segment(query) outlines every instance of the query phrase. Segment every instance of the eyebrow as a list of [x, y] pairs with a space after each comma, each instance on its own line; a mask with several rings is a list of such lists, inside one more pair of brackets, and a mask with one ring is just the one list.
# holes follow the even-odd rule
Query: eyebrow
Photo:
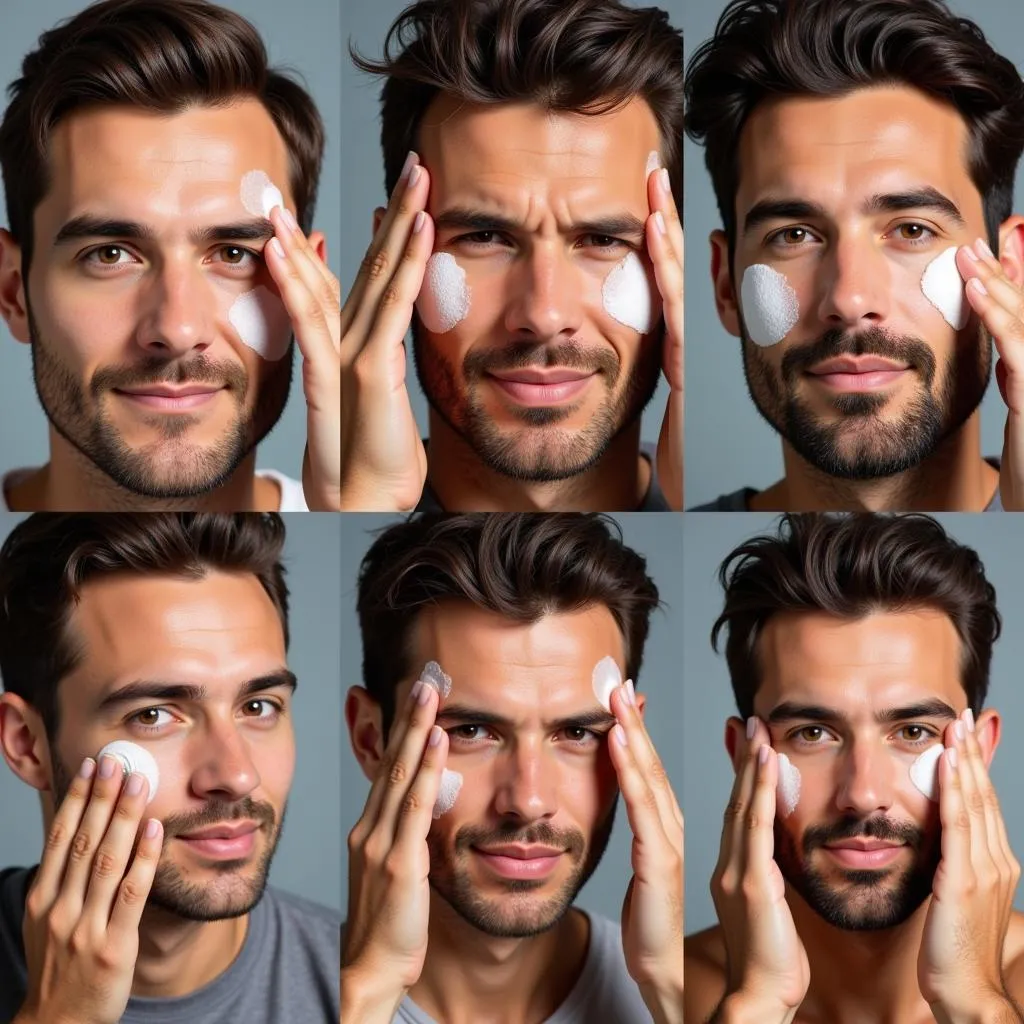
[[[456, 206], [442, 212], [435, 219], [436, 230], [453, 229], [471, 231], [490, 231], [512, 233], [523, 230], [522, 223], [505, 216], [473, 208]], [[615, 235], [642, 236], [645, 230], [645, 222], [631, 213], [621, 213], [575, 223], [569, 227], [569, 231], [601, 235]]]
[[[870, 197], [862, 207], [862, 212], [866, 214], [903, 212], [911, 210], [931, 210], [941, 214], [960, 227], [966, 224], [963, 215], [955, 203], [932, 186], [923, 187], [895, 193], [878, 193]], [[766, 199], [754, 205], [747, 214], [744, 223], [744, 233], [748, 233], [759, 225], [775, 220], [799, 220], [822, 219], [827, 216], [823, 206], [798, 199]]]
[[[145, 700], [161, 702], [170, 701], [199, 703], [206, 699], [209, 691], [205, 686], [156, 680], [137, 680], [114, 691], [103, 698], [98, 707], [97, 711], [106, 711], [124, 704]], [[297, 677], [287, 669], [250, 679], [240, 686], [236, 695], [237, 699], [242, 699], [252, 694], [279, 687], [286, 687], [293, 692], [297, 689]]]
[[[135, 221], [103, 218], [84, 215], [72, 219], [63, 225], [56, 235], [54, 246], [58, 247], [76, 241], [91, 239], [110, 239], [138, 241], [153, 241], [157, 233], [149, 226]], [[273, 224], [265, 217], [240, 222], [214, 226], [193, 231], [189, 235], [189, 241], [195, 244], [207, 244], [224, 241], [241, 241], [266, 242], [276, 234]]]
[[[494, 726], [506, 729], [514, 728], [514, 723], [511, 719], [467, 705], [457, 704], [448, 704], [441, 708], [436, 716], [438, 720], [456, 720], [463, 724], [485, 726]], [[602, 709], [592, 709], [544, 723], [546, 729], [559, 729], [572, 727], [589, 728], [601, 726], [611, 727], [616, 721], [615, 717]]]
[[[936, 698], [900, 707], [886, 709], [875, 714], [875, 721], [879, 724], [888, 724], [912, 719], [927, 718], [936, 718], [954, 720], [958, 717], [956, 712], [948, 703]], [[767, 723], [776, 724], [797, 720], [825, 723], [840, 721], [848, 721], [848, 716], [838, 710], [819, 705], [784, 702], [775, 707], [768, 716]]]

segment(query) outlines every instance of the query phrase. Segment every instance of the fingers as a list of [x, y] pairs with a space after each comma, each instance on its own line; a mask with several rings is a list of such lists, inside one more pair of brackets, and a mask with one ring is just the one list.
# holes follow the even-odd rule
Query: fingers
[[757, 718], [750, 718], [747, 723], [747, 737], [741, 752], [742, 762], [736, 774], [729, 802], [724, 815], [718, 870], [724, 870], [732, 863], [736, 855], [743, 856], [743, 835], [747, 811], [756, 785], [758, 764], [757, 755], [758, 748], [766, 741], [767, 731]]
[[965, 805], [959, 763], [959, 754], [954, 737], [955, 726], [950, 726], [946, 733], [946, 748], [939, 760], [939, 820], [942, 826], [942, 878], [965, 879], [974, 874], [971, 859], [971, 820]]
[[665, 234], [673, 256], [681, 268], [683, 261], [684, 249], [683, 228], [674, 197], [671, 190], [669, 172], [667, 168], [659, 168], [651, 174], [648, 180], [648, 197], [651, 211], [660, 212], [666, 229]]
[[994, 338], [1001, 357], [1009, 362], [1010, 369], [1019, 372], [1023, 367], [1024, 352], [1020, 345], [1024, 340], [1024, 296], [1019, 288], [1008, 279], [1002, 267], [983, 240], [979, 239], [971, 246], [962, 246], [958, 253], [957, 265], [966, 281], [966, 294], [971, 305], [979, 315], [988, 331]]
[[117, 889], [116, 899], [110, 919], [110, 930], [118, 937], [137, 936], [142, 913], [152, 887], [162, 847], [163, 831], [161, 822], [156, 819], [149, 819], [144, 826], [131, 866]]
[[774, 857], [774, 827], [776, 808], [776, 789], [778, 778], [778, 756], [771, 746], [766, 743], [758, 747], [755, 787], [745, 822], [746, 856], [743, 867], [746, 872], [767, 882]]
[[401, 806], [395, 841], [395, 848], [420, 849], [431, 825], [433, 809], [439, 793], [442, 775], [448, 753], [448, 736], [440, 726], [433, 724], [428, 734], [426, 747], [412, 784]]

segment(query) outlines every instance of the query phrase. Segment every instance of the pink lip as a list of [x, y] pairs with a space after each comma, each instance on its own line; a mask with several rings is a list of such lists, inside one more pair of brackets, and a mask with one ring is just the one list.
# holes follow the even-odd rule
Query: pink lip
[[224, 389], [220, 388], [202, 387], [189, 387], [178, 389], [172, 389], [156, 386], [137, 390], [118, 390], [117, 393], [123, 397], [147, 407], [166, 412], [189, 410], [199, 407], [209, 402]]
[[499, 853], [489, 852], [474, 848], [473, 852], [480, 857], [484, 864], [496, 873], [506, 878], [528, 878], [533, 879], [546, 877], [556, 868], [562, 852], [553, 852], [547, 848], [536, 847], [534, 848], [495, 848], [503, 851]]
[[195, 852], [209, 859], [239, 859], [251, 855], [255, 846], [255, 837], [259, 827], [251, 822], [240, 826], [218, 826], [198, 832], [192, 835], [181, 835], [177, 838]]
[[856, 869], [869, 869], [886, 867], [899, 857], [905, 846], [900, 844], [864, 843], [849, 842], [824, 847], [829, 854], [845, 867]]
[[523, 370], [503, 376], [489, 375], [491, 381], [518, 404], [528, 406], [548, 406], [560, 404], [575, 398], [584, 391], [596, 374], [580, 374], [579, 372], [559, 371], [543, 374], [536, 371]]

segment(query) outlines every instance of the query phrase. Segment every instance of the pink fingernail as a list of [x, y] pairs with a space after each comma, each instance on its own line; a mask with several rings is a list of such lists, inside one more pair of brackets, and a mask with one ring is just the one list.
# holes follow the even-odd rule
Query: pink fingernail
[[274, 253], [278, 258], [283, 259], [285, 258], [285, 252], [281, 241], [276, 236], [270, 239], [269, 245], [272, 249]]
[[400, 175], [400, 180], [404, 180], [408, 177], [413, 166], [418, 160], [417, 153], [410, 151], [407, 156]]
[[630, 678], [625, 684], [628, 696], [628, 701], [631, 707], [636, 708], [637, 704], [634, 684]]
[[955, 770], [958, 766], [958, 755], [955, 748], [947, 748], [946, 756], [950, 766]]
[[669, 172], [667, 168], [662, 168], [659, 173], [659, 177], [662, 189], [666, 193], [670, 193], [671, 189], [671, 185]]
[[980, 238], [975, 241], [975, 247], [979, 255], [994, 260], [994, 255], [988, 245], [983, 239]]
[[964, 718], [968, 732], [974, 733], [975, 729], [975, 722], [972, 709], [966, 708], [964, 714]]
[[752, 740], [756, 732], [757, 724], [757, 720], [755, 716], [752, 716], [747, 719], [746, 726], [746, 736], [748, 740]]
[[431, 729], [428, 740], [428, 746], [435, 747], [440, 744], [442, 732], [441, 728], [435, 724]]
[[955, 736], [958, 741], [963, 741], [965, 737], [965, 729], [963, 720], [958, 720], [955, 725], [954, 732]]
[[979, 278], [971, 278], [968, 283], [968, 286], [973, 288], [981, 294], [987, 296], [988, 294], [988, 290]]
[[767, 763], [769, 756], [770, 748], [768, 744], [762, 744], [758, 752], [758, 759], [760, 764], [763, 765]]
[[416, 702], [419, 694], [423, 686], [425, 685], [422, 680], [418, 680], [413, 685], [410, 691], [409, 697], [410, 703]]
[[425, 223], [426, 217], [425, 211], [419, 211], [414, 219], [413, 234], [420, 233]]
[[433, 687], [425, 683], [424, 683], [417, 694], [417, 703], [422, 706], [424, 706], [429, 702], [431, 693], [434, 692]]
[[293, 214], [286, 208], [283, 207], [281, 209], [281, 216], [285, 223], [292, 232], [298, 232], [298, 224]]
[[95, 771], [96, 766], [95, 762], [90, 758], [86, 758], [81, 765], [79, 772], [79, 776], [84, 779], [88, 779], [92, 777]]
[[145, 828], [145, 837], [152, 839], [157, 835], [161, 824], [155, 819], [149, 819]]
[[422, 170], [420, 166], [416, 165], [411, 171], [409, 177], [409, 185], [410, 189], [416, 186], [421, 176]]
[[619, 745], [626, 747], [628, 746], [628, 741], [626, 733], [621, 724], [617, 723], [612, 730], [614, 736]]
[[962, 250], [972, 262], [979, 262], [979, 257], [971, 246], [963, 246]]
[[100, 779], [108, 779], [113, 776], [117, 763], [113, 757], [105, 755], [100, 759], [99, 772]]
[[663, 215], [660, 211], [656, 211], [654, 217], [655, 223], [661, 235], [665, 235], [667, 232], [666, 224]]

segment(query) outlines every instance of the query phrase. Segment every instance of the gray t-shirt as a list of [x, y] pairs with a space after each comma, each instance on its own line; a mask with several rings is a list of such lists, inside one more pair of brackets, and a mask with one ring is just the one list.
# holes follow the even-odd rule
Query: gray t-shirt
[[[589, 946], [582, 973], [566, 1000], [543, 1024], [651, 1024], [652, 1018], [641, 997], [638, 987], [628, 973], [622, 949], [620, 926], [611, 920], [592, 914], [587, 914], [591, 925]], [[400, 1005], [392, 1024], [438, 1024], [407, 997]]]
[[[120, 1024], [223, 1024], [228, 1021], [249, 1024], [337, 1024], [340, 1017], [339, 967], [341, 913], [267, 886], [260, 903], [250, 912], [247, 934], [238, 956], [222, 974], [192, 994], [175, 998], [131, 998]], [[10, 1024], [25, 999], [27, 979], [22, 932], [25, 898], [35, 869], [11, 868], [0, 871], [0, 1024]]]

